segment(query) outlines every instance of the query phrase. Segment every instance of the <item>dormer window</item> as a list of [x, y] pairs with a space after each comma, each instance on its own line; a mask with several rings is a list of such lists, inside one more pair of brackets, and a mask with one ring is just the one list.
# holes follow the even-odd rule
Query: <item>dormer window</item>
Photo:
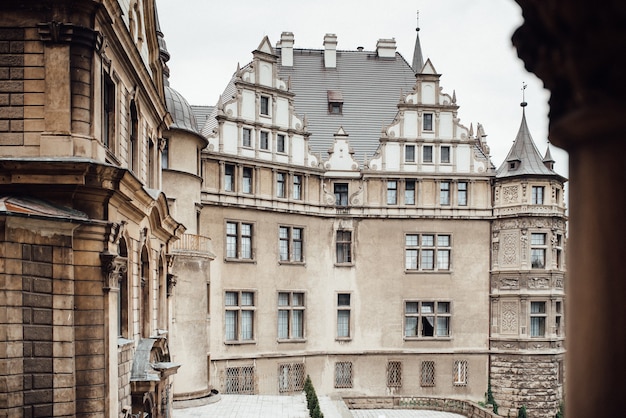
[[260, 99], [260, 114], [262, 115], [269, 116], [270, 114], [270, 110], [269, 105], [270, 101], [268, 96], [261, 96]]
[[520, 165], [520, 160], [516, 159], [512, 160], [507, 161], [509, 166], [509, 170], [513, 171], [518, 169]]
[[334, 114], [338, 115], [342, 114], [343, 100], [342, 92], [337, 90], [327, 90], [328, 108], [328, 114]]

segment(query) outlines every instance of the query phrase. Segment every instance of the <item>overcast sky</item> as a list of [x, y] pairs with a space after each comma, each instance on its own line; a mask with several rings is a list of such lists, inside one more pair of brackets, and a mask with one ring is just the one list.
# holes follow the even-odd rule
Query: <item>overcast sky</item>
[[[438, 73], [442, 74], [441, 85], [446, 93], [456, 92], [460, 122], [465, 125], [481, 123], [485, 129], [494, 164], [498, 167], [503, 161], [519, 129], [521, 118], [522, 84], [525, 83], [526, 118], [532, 137], [543, 156], [547, 145], [549, 93], [538, 78], [525, 70], [511, 43], [511, 35], [522, 23], [521, 10], [513, 0], [389, 0], [380, 1], [348, 0], [277, 0], [267, 1], [245, 0], [157, 0], [160, 23], [171, 58], [168, 64], [171, 70], [170, 85], [184, 96], [192, 105], [215, 105], [239, 63], [242, 67], [252, 60], [252, 52], [266, 35], [274, 47], [284, 31], [294, 32], [296, 48], [323, 49], [323, 37], [327, 32], [338, 35], [338, 50], [354, 50], [361, 45], [366, 50], [375, 50], [377, 40], [381, 38], [395, 38], [398, 50], [410, 64], [416, 38], [417, 10], [419, 14], [420, 37], [424, 60], [430, 59]], [[555, 171], [567, 177], [567, 153], [551, 145], [552, 154], [556, 161]]]

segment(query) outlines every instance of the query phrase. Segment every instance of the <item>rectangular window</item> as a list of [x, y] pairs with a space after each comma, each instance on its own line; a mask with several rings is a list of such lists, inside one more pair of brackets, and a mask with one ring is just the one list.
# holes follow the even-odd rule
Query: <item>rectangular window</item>
[[336, 249], [337, 263], [339, 264], [352, 263], [352, 232], [344, 230], [338, 230], [336, 234]]
[[269, 132], [265, 131], [261, 131], [260, 134], [260, 143], [259, 145], [260, 149], [264, 150], [268, 150], [269, 148]]
[[303, 390], [305, 378], [305, 363], [290, 363], [288, 364], [279, 364], [278, 377], [279, 393], [299, 392]]
[[337, 296], [337, 338], [341, 339], [350, 338], [351, 334], [350, 333], [351, 328], [350, 324], [351, 304], [351, 294], [347, 293], [339, 293]]
[[405, 304], [405, 338], [430, 337], [450, 337], [450, 302], [430, 302], [408, 301]]
[[278, 339], [282, 340], [293, 339], [304, 339], [304, 312], [305, 308], [304, 301], [304, 293], [300, 292], [279, 292], [278, 297]]
[[260, 114], [268, 116], [270, 113], [270, 98], [267, 96], [260, 96]]
[[276, 196], [280, 198], [285, 198], [286, 196], [286, 180], [287, 174], [282, 172], [277, 172], [276, 175]]
[[330, 114], [342, 114], [342, 104], [344, 103], [334, 102], [329, 102], [328, 105], [328, 110]]
[[[115, 127], [115, 117], [116, 87], [114, 82], [108, 74], [104, 74], [103, 81], [103, 99], [102, 108], [103, 112], [102, 117], [102, 140], [106, 148], [112, 148], [114, 143]], [[167, 166], [163, 167], [167, 169]]]
[[242, 189], [243, 193], [250, 194], [253, 192], [253, 169], [250, 167], [244, 167], [242, 171]]
[[531, 233], [531, 267], [535, 269], [541, 269], [545, 268], [546, 254], [546, 233]]
[[335, 183], [334, 186], [335, 204], [338, 206], [348, 206], [348, 183]]
[[454, 360], [453, 373], [454, 378], [453, 383], [454, 386], [467, 386], [468, 382], [468, 364], [466, 360]]
[[246, 147], [250, 147], [252, 146], [252, 142], [251, 137], [252, 137], [252, 133], [251, 129], [247, 128], [243, 128], [242, 133], [242, 146]]
[[530, 317], [530, 337], [545, 337], [546, 312], [546, 302], [531, 302]]
[[402, 387], [402, 361], [388, 361], [387, 366], [387, 387], [392, 388], [398, 388]]
[[225, 340], [228, 342], [236, 342], [253, 341], [254, 337], [254, 324], [255, 302], [255, 296], [254, 292], [244, 291], [225, 291]]
[[556, 261], [555, 259], [557, 269], [562, 269], [563, 265], [563, 235], [561, 234], [556, 234], [556, 255], [555, 253]]
[[543, 204], [544, 202], [544, 187], [542, 186], [532, 186], [532, 204]]
[[226, 258], [233, 259], [252, 259], [252, 224], [236, 222], [226, 222]]
[[297, 200], [301, 200], [302, 198], [302, 176], [300, 175], [293, 175], [293, 199]]
[[163, 145], [161, 155], [161, 168], [164, 169], [168, 169], [169, 167], [169, 140], [167, 139], [163, 139]]
[[281, 262], [303, 262], [303, 228], [290, 227], [286, 226], [279, 226], [279, 258]]
[[442, 181], [441, 183], [440, 181], [440, 204], [443, 205], [450, 205], [450, 182], [446, 181]]
[[278, 134], [277, 137], [277, 142], [276, 147], [277, 152], [282, 153], [286, 152], [285, 151], [285, 135], [281, 134]]
[[562, 302], [560, 301], [556, 301], [555, 306], [555, 333], [558, 337], [562, 335]]
[[425, 163], [432, 163], [433, 161], [433, 147], [429, 145], [425, 145], [422, 149], [423, 153], [422, 158], [422, 162]]
[[405, 271], [446, 271], [450, 270], [451, 264], [451, 236], [447, 234], [405, 234]]
[[393, 205], [397, 204], [397, 181], [393, 180], [389, 180], [391, 181], [387, 181], [387, 204]]
[[224, 169], [224, 190], [227, 191], [233, 192], [234, 190], [235, 178], [235, 166], [230, 164], [225, 164]]
[[426, 131], [432, 131], [433, 129], [433, 114], [431, 113], [424, 113], [423, 116], [423, 130]]
[[415, 162], [415, 145], [405, 145], [405, 162]]
[[468, 202], [468, 183], [466, 182], [458, 182], [457, 185], [457, 204], [460, 206], [467, 206]]
[[435, 386], [435, 361], [421, 361], [420, 385], [423, 387], [431, 387]]
[[405, 183], [405, 204], [408, 205], [414, 205], [415, 203], [416, 189], [416, 184], [415, 180], [406, 180]]
[[352, 366], [352, 362], [335, 362], [335, 388], [352, 388], [353, 384]]
[[255, 394], [255, 387], [254, 383], [255, 379], [255, 375], [254, 366], [246, 366], [242, 367], [230, 367], [226, 368], [225, 393], [230, 394]]
[[448, 146], [441, 146], [440, 149], [440, 162], [443, 163], [450, 163], [450, 147]]

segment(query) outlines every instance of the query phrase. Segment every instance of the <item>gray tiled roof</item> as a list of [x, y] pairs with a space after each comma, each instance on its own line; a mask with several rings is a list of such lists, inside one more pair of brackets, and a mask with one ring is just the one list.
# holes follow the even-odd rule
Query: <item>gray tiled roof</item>
[[[531, 136], [526, 120], [524, 111], [523, 110], [521, 124], [519, 130], [512, 146], [505, 160], [496, 172], [496, 178], [531, 175], [550, 176], [559, 176], [556, 172], [547, 167]], [[511, 169], [510, 165], [513, 162], [517, 162], [516, 167]]]
[[[348, 133], [350, 145], [355, 152], [354, 157], [359, 163], [363, 163], [365, 156], [370, 159], [377, 150], [383, 125], [390, 125], [397, 113], [397, 108], [401, 95], [411, 91], [415, 83], [415, 75], [411, 67], [400, 54], [396, 53], [394, 58], [379, 58], [375, 51], [337, 51], [336, 68], [328, 69], [324, 67], [324, 50], [293, 49], [293, 67], [279, 66], [279, 76], [284, 80], [291, 79], [291, 91], [295, 93], [295, 112], [301, 117], [306, 117], [310, 135], [310, 147], [313, 153], [320, 154], [326, 160], [328, 149], [332, 146], [335, 134], [341, 126]], [[340, 92], [343, 99], [343, 110], [341, 115], [328, 114], [328, 91]], [[275, 52], [280, 55], [280, 47]]]
[[165, 86], [165, 92], [166, 106], [174, 121], [173, 125], [169, 128], [176, 128], [186, 130], [195, 133], [199, 133], [194, 113], [192, 111], [191, 107], [183, 96], [178, 92], [169, 86]]
[[216, 106], [195, 105], [191, 105], [191, 110], [195, 117], [197, 125], [197, 130], [200, 132], [207, 120], [213, 112]]

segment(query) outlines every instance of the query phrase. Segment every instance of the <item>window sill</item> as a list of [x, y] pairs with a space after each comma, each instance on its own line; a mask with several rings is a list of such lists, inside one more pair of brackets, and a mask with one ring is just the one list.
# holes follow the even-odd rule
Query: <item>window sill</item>
[[279, 260], [279, 265], [283, 265], [300, 266], [304, 266], [307, 264], [303, 261], [293, 261], [281, 260], [280, 262]]
[[224, 345], [253, 345], [257, 343], [256, 340], [252, 340], [240, 341], [236, 340], [238, 341], [224, 341]]
[[225, 263], [226, 262], [233, 263], [255, 264], [256, 264], [256, 260], [254, 259], [249, 259], [229, 258], [224, 258]]
[[406, 270], [405, 268], [405, 274], [410, 274], [408, 275], [417, 274], [426, 274], [430, 275], [435, 274], [448, 274], [446, 275], [452, 274], [453, 270]]
[[334, 266], [337, 267], [354, 267], [354, 263], [352, 262], [348, 263], [335, 263]]
[[307, 341], [306, 339], [302, 338], [293, 338], [291, 339], [277, 339], [277, 342], [281, 344], [288, 343], [306, 343]]
[[403, 339], [408, 342], [415, 341], [422, 341], [420, 342], [427, 341], [452, 341], [452, 337], [410, 337], [404, 336]]
[[118, 347], [123, 347], [132, 344], [134, 341], [130, 339], [127, 339], [123, 337], [118, 337], [117, 343]]
[[337, 337], [336, 336], [335, 341], [340, 342], [348, 342], [352, 341], [352, 337]]

